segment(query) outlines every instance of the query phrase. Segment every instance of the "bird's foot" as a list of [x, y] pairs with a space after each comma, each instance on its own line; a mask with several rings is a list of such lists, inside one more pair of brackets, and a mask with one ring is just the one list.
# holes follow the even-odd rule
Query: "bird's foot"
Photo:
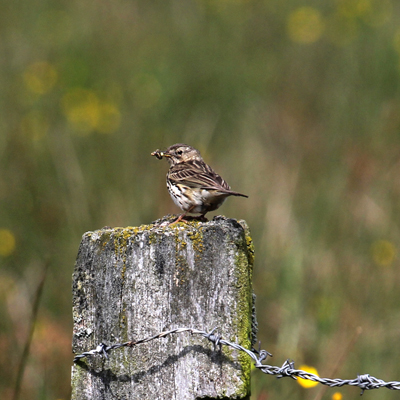
[[180, 215], [179, 215], [177, 219], [174, 221], [170, 222], [167, 226], [170, 226], [182, 221], [183, 222], [188, 222], [184, 219], [186, 216], [186, 214], [182, 214]]
[[204, 215], [196, 216], [188, 216], [185, 214], [181, 214], [176, 220], [169, 223], [168, 226], [170, 226], [180, 222], [189, 223], [187, 222], [193, 221], [208, 222], [208, 220]]

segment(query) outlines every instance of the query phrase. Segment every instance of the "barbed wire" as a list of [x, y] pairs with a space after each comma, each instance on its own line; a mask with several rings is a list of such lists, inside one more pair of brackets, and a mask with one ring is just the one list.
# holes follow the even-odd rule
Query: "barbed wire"
[[294, 361], [286, 360], [281, 367], [268, 365], [261, 363], [273, 355], [265, 350], [249, 350], [236, 343], [230, 342], [222, 338], [222, 336], [215, 334], [216, 328], [208, 332], [192, 328], [178, 328], [162, 332], [152, 336], [138, 340], [115, 344], [108, 346], [101, 342], [96, 348], [78, 355], [73, 358], [75, 363], [81, 359], [88, 356], [99, 354], [107, 358], [110, 351], [123, 347], [131, 347], [173, 334], [178, 333], [188, 332], [194, 335], [200, 335], [212, 342], [215, 349], [218, 345], [220, 348], [224, 345], [246, 353], [253, 359], [255, 368], [266, 374], [275, 376], [279, 378], [289, 377], [296, 380], [298, 378], [314, 381], [330, 387], [341, 387], [347, 385], [352, 386], [356, 386], [362, 389], [361, 396], [365, 390], [379, 389], [383, 387], [393, 390], [400, 390], [400, 382], [396, 381], [387, 382], [369, 375], [369, 374], [358, 375], [357, 378], [348, 380], [338, 379], [322, 378], [307, 371], [295, 369], [294, 365]]

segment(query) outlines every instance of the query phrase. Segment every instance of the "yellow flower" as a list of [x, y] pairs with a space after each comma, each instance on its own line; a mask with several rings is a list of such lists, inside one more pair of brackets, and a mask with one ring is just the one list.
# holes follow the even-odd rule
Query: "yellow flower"
[[114, 104], [101, 101], [95, 92], [92, 90], [81, 88], [75, 88], [68, 91], [62, 98], [62, 108], [69, 122], [77, 132], [84, 135], [96, 131], [103, 133], [111, 133], [117, 130], [120, 124], [120, 112]]
[[[307, 388], [311, 388], [317, 385], [319, 383], [311, 380], [300, 378], [298, 378], [297, 381], [302, 387]], [[313, 367], [305, 365], [301, 365], [299, 368], [299, 369], [310, 373], [315, 375], [319, 376], [317, 370]]]
[[385, 240], [377, 240], [371, 245], [371, 249], [372, 257], [374, 261], [377, 265], [385, 267], [390, 266], [393, 262], [395, 258], [397, 253], [396, 248], [392, 242]]
[[36, 62], [28, 66], [24, 72], [23, 77], [26, 85], [29, 90], [36, 94], [42, 95], [48, 92], [52, 89], [55, 84], [57, 80], [57, 72], [54, 66], [44, 61], [42, 62]]
[[287, 27], [289, 37], [292, 41], [302, 43], [312, 43], [317, 41], [321, 36], [325, 28], [325, 24], [320, 13], [317, 9], [310, 7], [300, 7], [291, 13], [288, 18]]
[[99, 99], [93, 91], [81, 88], [76, 88], [67, 92], [62, 99], [63, 110], [68, 120], [76, 130], [83, 134], [89, 133], [96, 128], [98, 123], [100, 114], [99, 105]]
[[14, 235], [9, 229], [5, 229], [4, 228], [0, 229], [0, 256], [4, 256], [5, 257], [11, 255], [14, 251], [16, 247], [16, 240]]
[[332, 400], [342, 400], [343, 398], [342, 394], [339, 392], [335, 392], [332, 396]]

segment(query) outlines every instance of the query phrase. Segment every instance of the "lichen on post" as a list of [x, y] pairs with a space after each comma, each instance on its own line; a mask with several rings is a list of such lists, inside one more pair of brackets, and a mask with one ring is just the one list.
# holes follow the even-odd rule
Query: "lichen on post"
[[[250, 349], [254, 338], [254, 310], [252, 284], [253, 247], [246, 223], [217, 216], [213, 221], [180, 223], [168, 226], [162, 219], [146, 226], [124, 228], [104, 229], [84, 234], [79, 250], [73, 277], [73, 317], [74, 321], [73, 352], [77, 354], [95, 347], [101, 342], [109, 344], [143, 338], [172, 328], [187, 327], [210, 330], [215, 327], [224, 338]], [[250, 394], [250, 359], [245, 353], [229, 348], [216, 348], [203, 338], [185, 333], [156, 340], [131, 348], [122, 348], [111, 353], [108, 358], [97, 356], [86, 357], [72, 367], [72, 399], [215, 399], [248, 399]]]

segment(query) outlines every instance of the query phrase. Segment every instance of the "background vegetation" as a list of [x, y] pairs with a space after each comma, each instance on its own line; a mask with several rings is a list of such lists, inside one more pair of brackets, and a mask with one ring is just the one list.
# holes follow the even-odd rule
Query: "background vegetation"
[[[0, 3], [0, 395], [3, 400], [12, 396], [18, 362], [27, 336], [33, 300], [45, 264], [49, 267], [27, 367], [24, 375], [21, 399], [66, 399], [70, 396], [71, 336], [71, 276], [82, 233], [103, 227], [146, 224], [176, 209], [165, 188], [166, 163], [150, 157], [150, 151], [183, 141], [200, 149], [204, 157], [236, 190], [249, 194], [249, 199], [230, 198], [218, 212], [249, 222], [256, 248], [254, 279], [261, 341], [280, 366], [287, 357], [316, 368], [321, 376], [352, 378], [365, 372], [386, 380], [400, 380], [400, 281], [399, 265], [400, 169], [400, 4], [393, 0], [178, 0], [164, 1], [118, 0], [78, 1], [32, 0]], [[252, 399], [314, 399], [322, 388], [305, 389], [292, 380], [279, 380], [254, 372]], [[328, 389], [322, 398], [339, 400], [359, 397], [358, 388]], [[372, 399], [397, 399], [399, 394], [383, 389], [363, 395]]]

